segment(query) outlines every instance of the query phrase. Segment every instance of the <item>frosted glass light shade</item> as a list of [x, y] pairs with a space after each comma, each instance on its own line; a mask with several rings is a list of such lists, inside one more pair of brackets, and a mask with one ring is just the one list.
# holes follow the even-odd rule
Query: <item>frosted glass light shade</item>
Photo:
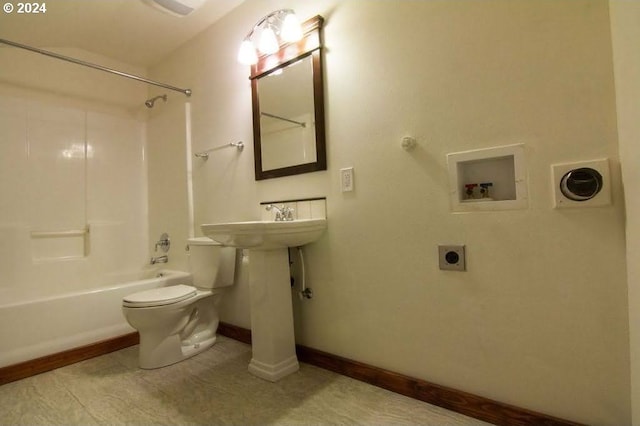
[[279, 45], [278, 41], [274, 32], [271, 28], [265, 28], [262, 32], [260, 38], [258, 48], [262, 54], [273, 54], [279, 50]]
[[239, 50], [237, 60], [241, 63], [247, 65], [252, 65], [257, 63], [258, 59], [255, 47], [250, 39], [245, 39], [242, 43]]
[[[244, 64], [253, 65], [258, 62], [258, 55], [271, 55], [279, 51], [281, 43], [292, 43], [300, 41], [304, 36], [302, 27], [295, 13], [292, 9], [279, 9], [267, 15], [256, 24], [247, 35], [241, 45], [237, 58], [239, 62]], [[202, 0], [189, 0], [192, 1], [204, 1]]]
[[295, 14], [290, 13], [286, 15], [283, 23], [281, 31], [281, 37], [284, 41], [288, 42], [292, 42], [299, 41], [303, 35], [301, 26]]

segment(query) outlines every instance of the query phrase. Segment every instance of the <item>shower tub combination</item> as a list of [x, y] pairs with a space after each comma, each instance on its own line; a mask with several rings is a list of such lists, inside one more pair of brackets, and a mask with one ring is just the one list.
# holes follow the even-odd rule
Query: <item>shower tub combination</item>
[[[3, 279], [11, 285], [0, 285], [0, 384], [18, 376], [17, 369], [33, 373], [36, 363], [52, 366], [54, 357], [68, 362], [68, 356], [75, 348], [100, 346], [104, 342], [118, 341], [132, 344], [136, 339], [117, 339], [121, 336], [136, 336], [122, 314], [122, 299], [125, 295], [148, 289], [183, 283], [192, 284], [191, 273], [145, 268], [136, 273], [119, 274], [104, 280], [99, 271], [102, 265], [121, 271], [139, 264], [135, 259], [146, 259], [146, 221], [147, 184], [145, 152], [146, 132], [141, 122], [124, 110], [113, 114], [87, 107], [77, 108], [51, 98], [48, 92], [44, 98], [19, 90], [18, 95], [0, 93], [0, 118], [7, 117], [6, 123], [19, 123], [4, 130], [13, 144], [5, 149], [8, 167], [30, 170], [37, 178], [23, 180], [36, 182], [46, 181], [51, 184], [43, 189], [37, 185], [27, 188], [32, 195], [29, 208], [23, 211], [23, 191], [4, 191], [10, 184], [2, 188], [6, 206], [16, 207], [0, 214], [0, 234], [9, 249], [0, 251], [0, 269], [8, 270]], [[192, 91], [78, 59], [0, 38], [0, 44], [137, 81], [190, 96]], [[127, 158], [118, 162], [117, 174], [130, 190], [124, 191], [120, 180], [113, 178], [112, 158]], [[25, 215], [37, 219], [26, 227], [30, 234], [22, 233], [22, 219]], [[151, 109], [158, 100], [168, 101], [165, 94], [146, 100], [145, 105]], [[74, 189], [64, 202], [50, 196], [70, 189]], [[127, 208], [114, 208], [110, 200], [117, 196]], [[133, 242], [125, 251], [121, 245], [122, 240]], [[55, 208], [54, 214], [37, 217], [39, 212], [48, 212]], [[87, 262], [66, 263], [71, 259], [89, 259]], [[26, 152], [36, 153], [33, 165]], [[95, 273], [90, 273], [90, 264], [99, 265]], [[48, 167], [45, 161], [55, 161], [55, 167]], [[68, 140], [77, 140], [83, 143], [70, 144]], [[28, 138], [28, 132], [35, 135], [33, 141]]]
[[0, 350], [0, 368], [46, 356], [135, 332], [127, 323], [122, 313], [122, 298], [129, 294], [148, 289], [178, 284], [192, 284], [191, 273], [168, 270], [149, 270], [120, 277], [118, 283], [85, 290], [57, 295], [39, 296], [14, 289], [0, 289], [0, 339], [2, 346]]

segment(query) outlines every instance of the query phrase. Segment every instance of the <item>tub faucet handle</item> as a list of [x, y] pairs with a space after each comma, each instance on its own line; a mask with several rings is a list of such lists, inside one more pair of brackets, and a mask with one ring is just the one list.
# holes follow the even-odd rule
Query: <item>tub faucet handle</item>
[[160, 238], [156, 243], [155, 245], [155, 249], [156, 253], [158, 251], [158, 247], [160, 247], [164, 253], [168, 252], [170, 248], [170, 241], [169, 237], [167, 233], [163, 233]]

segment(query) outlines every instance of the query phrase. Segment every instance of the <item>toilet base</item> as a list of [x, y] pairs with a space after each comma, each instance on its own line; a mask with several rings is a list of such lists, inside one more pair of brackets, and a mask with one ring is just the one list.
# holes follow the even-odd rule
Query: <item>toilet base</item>
[[185, 344], [184, 341], [181, 348], [183, 355], [183, 359], [185, 359], [198, 354], [208, 349], [214, 345], [216, 341], [216, 336], [214, 335], [213, 337], [206, 339], [201, 342], [199, 342], [192, 344]]
[[179, 362], [196, 355], [208, 349], [214, 345], [217, 339], [215, 334], [212, 336], [195, 342], [191, 339], [188, 341], [179, 341], [179, 335], [170, 336], [162, 342], [145, 341], [141, 335], [139, 350], [139, 367], [143, 369], [155, 369], [164, 367]]
[[299, 370], [299, 364], [296, 356], [295, 355], [276, 364], [268, 364], [258, 361], [254, 357], [250, 362], [248, 369], [250, 373], [256, 376], [269, 381], [276, 382], [286, 376]]

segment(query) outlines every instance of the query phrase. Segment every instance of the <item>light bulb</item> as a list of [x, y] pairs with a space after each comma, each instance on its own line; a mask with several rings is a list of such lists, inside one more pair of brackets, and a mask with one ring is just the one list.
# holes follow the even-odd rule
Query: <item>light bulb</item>
[[301, 26], [295, 14], [294, 13], [290, 13], [286, 15], [283, 23], [281, 31], [281, 36], [284, 41], [288, 42], [292, 42], [299, 41], [303, 35]]
[[245, 39], [242, 43], [239, 50], [237, 60], [241, 63], [247, 65], [252, 65], [257, 63], [258, 59], [257, 54], [255, 48], [253, 44], [250, 39]]
[[273, 54], [279, 50], [279, 45], [278, 41], [274, 32], [271, 28], [267, 27], [262, 31], [259, 42], [258, 48], [262, 54]]

